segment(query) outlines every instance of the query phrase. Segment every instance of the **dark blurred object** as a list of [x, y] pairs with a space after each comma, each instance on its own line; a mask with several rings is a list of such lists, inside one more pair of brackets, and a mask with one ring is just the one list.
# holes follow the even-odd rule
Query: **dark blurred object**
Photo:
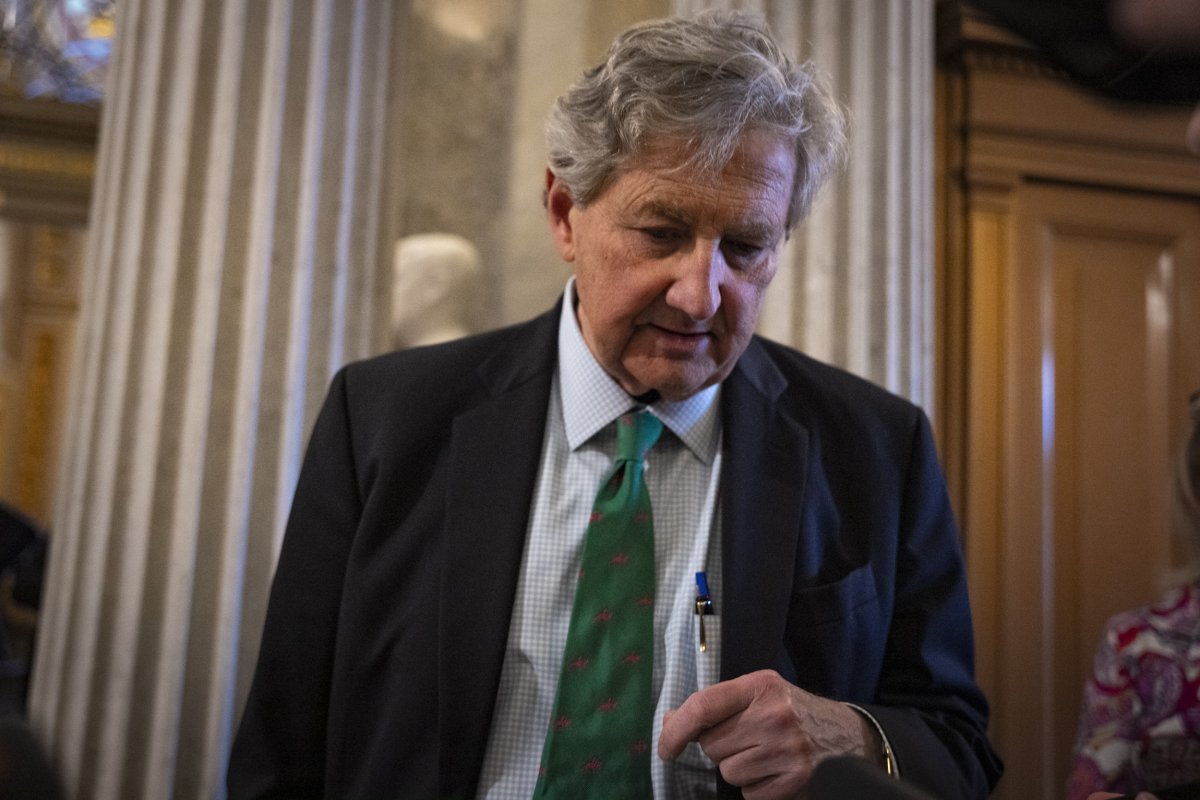
[[842, 756], [823, 761], [816, 767], [808, 787], [808, 800], [846, 800], [869, 797], [873, 800], [934, 800], [931, 796], [904, 782], [888, 775], [874, 765], [861, 758], [849, 756]]
[[[1200, 797], [1200, 781], [1168, 788], [1150, 790], [1157, 800], [1195, 800]], [[1140, 793], [1134, 792], [1112, 799], [1115, 800], [1136, 800]]]
[[64, 795], [47, 758], [25, 722], [13, 719], [0, 719], [0, 798], [7, 800], [61, 800]]
[[1193, 105], [1200, 99], [1200, 54], [1174, 51], [1165, 48], [1147, 49], [1134, 45], [1113, 28], [1109, 12], [1110, 0], [966, 0], [969, 4], [984, 12], [996, 22], [1036, 47], [1051, 61], [1082, 85], [1113, 99], [1136, 102]]
[[[0, 717], [24, 717], [35, 643], [37, 614], [40, 604], [48, 544], [48, 538], [34, 523], [12, 507], [0, 503]], [[0, 791], [0, 798], [8, 797]]]
[[39, 532], [24, 550], [20, 553], [11, 566], [12, 578], [11, 599], [17, 605], [35, 611], [40, 608], [48, 549], [48, 538]]
[[39, 532], [34, 523], [12, 507], [0, 502], [0, 573], [6, 571], [38, 536]]

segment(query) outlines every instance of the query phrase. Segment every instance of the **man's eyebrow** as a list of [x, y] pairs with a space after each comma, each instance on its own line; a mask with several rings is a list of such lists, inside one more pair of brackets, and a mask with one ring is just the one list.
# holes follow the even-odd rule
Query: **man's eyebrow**
[[[776, 241], [783, 232], [783, 226], [767, 221], [753, 219], [731, 225], [726, 233], [736, 238], [758, 241]], [[640, 215], [660, 218], [674, 224], [689, 225], [693, 222], [692, 216], [684, 210], [675, 205], [658, 201], [650, 201], [633, 209]]]
[[691, 216], [677, 206], [657, 201], [652, 201], [633, 208], [639, 214], [659, 217], [678, 224], [691, 224]]

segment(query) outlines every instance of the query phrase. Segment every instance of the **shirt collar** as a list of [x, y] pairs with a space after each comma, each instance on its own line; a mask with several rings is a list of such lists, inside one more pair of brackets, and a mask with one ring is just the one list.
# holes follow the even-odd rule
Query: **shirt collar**
[[[591, 352], [582, 336], [575, 312], [575, 286], [573, 276], [567, 283], [558, 332], [558, 366], [567, 442], [574, 451], [619, 416], [638, 404], [604, 371]], [[674, 402], [663, 399], [653, 404], [651, 410], [704, 464], [712, 464], [719, 441], [719, 384], [707, 388], [683, 401]]]

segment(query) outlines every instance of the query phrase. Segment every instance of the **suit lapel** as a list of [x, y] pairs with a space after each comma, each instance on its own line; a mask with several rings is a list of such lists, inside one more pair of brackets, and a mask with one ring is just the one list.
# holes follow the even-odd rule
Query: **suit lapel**
[[757, 340], [753, 340], [724, 386], [722, 401], [724, 460], [721, 488], [723, 579], [721, 679], [728, 679], [770, 666], [792, 679], [783, 647], [800, 527], [799, 522], [807, 476], [808, 432], [799, 422], [781, 412], [777, 401], [788, 385]]
[[512, 606], [526, 537], [532, 493], [538, 469], [556, 350], [556, 334], [560, 307], [525, 326], [477, 370], [489, 398], [455, 419], [451, 440], [450, 473], [446, 513], [446, 552], [441, 580], [438, 663], [441, 797], [461, 797], [473, 793], [482, 764], [505, 650]]

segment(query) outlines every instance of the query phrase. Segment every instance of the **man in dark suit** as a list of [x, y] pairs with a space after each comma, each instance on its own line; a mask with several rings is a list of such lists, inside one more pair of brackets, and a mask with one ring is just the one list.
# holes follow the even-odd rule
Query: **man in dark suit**
[[[655, 550], [653, 689], [653, 756], [643, 761], [656, 797], [801, 796], [816, 764], [834, 756], [857, 755], [941, 797], [984, 797], [999, 778], [1000, 766], [985, 737], [987, 706], [973, 679], [971, 625], [960, 549], [927, 421], [919, 409], [859, 379], [752, 334], [783, 242], [841, 156], [842, 115], [807, 65], [792, 64], [753, 18], [725, 15], [639, 25], [618, 38], [606, 59], [558, 101], [547, 125], [546, 209], [557, 248], [575, 272], [558, 307], [528, 323], [443, 345], [406, 351], [347, 367], [336, 376], [309, 445], [277, 569], [255, 679], [230, 760], [229, 797], [559, 797], [542, 755], [547, 732], [571, 724], [554, 711], [567, 631], [595, 489], [616, 451], [616, 418], [646, 407], [667, 429], [644, 458]], [[593, 758], [582, 769], [601, 775], [592, 797], [623, 797]], [[711, 606], [694, 601], [709, 578]]]

